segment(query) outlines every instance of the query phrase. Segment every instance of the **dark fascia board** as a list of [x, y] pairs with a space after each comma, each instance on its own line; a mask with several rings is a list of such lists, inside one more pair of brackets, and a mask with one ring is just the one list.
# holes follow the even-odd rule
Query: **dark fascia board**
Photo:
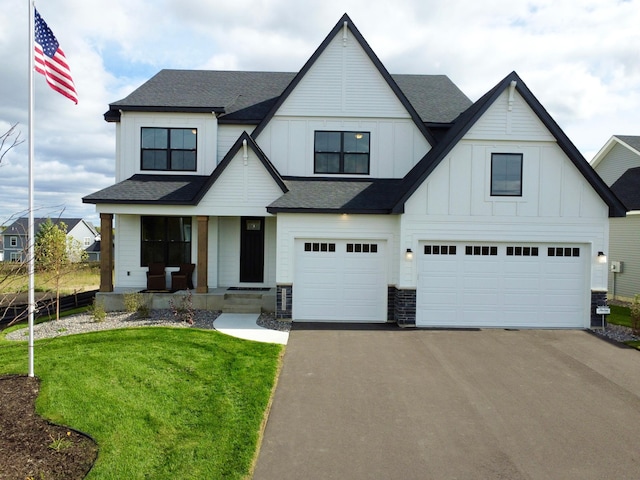
[[121, 118], [121, 112], [126, 111], [146, 112], [189, 113], [208, 113], [219, 114], [225, 111], [224, 107], [187, 107], [151, 106], [134, 106], [118, 105], [116, 106], [110, 105], [110, 109], [103, 115], [106, 122], [119, 122]]
[[196, 197], [196, 205], [203, 198], [206, 193], [217, 180], [234, 158], [242, 147], [244, 139], [247, 141], [247, 147], [252, 149], [256, 154], [265, 168], [269, 173], [284, 194], [288, 189], [278, 171], [270, 161], [266, 155], [249, 134], [245, 131], [240, 136], [220, 163], [214, 170], [210, 176], [209, 180], [204, 185]]
[[338, 209], [322, 208], [313, 208], [267, 207], [266, 209], [268, 213], [274, 214], [281, 213], [301, 213], [324, 214], [388, 214], [393, 213], [387, 209], [371, 210], [342, 208]]
[[189, 201], [164, 201], [160, 202], [157, 200], [97, 200], [89, 199], [82, 197], [82, 203], [95, 204], [110, 204], [117, 205], [115, 204], [132, 205], [170, 205], [189, 206], [193, 206], [195, 202]]
[[434, 169], [446, 156], [511, 83], [516, 81], [516, 90], [523, 98], [553, 136], [563, 151], [608, 206], [610, 217], [624, 217], [626, 213], [626, 208], [588, 163], [579, 151], [521, 79], [514, 70], [455, 120], [452, 128], [439, 144], [424, 157], [405, 177], [406, 184], [405, 193], [393, 209], [393, 213], [402, 213], [404, 209], [404, 204]]
[[344, 27], [345, 21], [349, 30], [366, 53], [397, 97], [406, 109], [417, 127], [427, 140], [432, 146], [436, 144], [436, 140], [427, 129], [415, 109], [410, 103], [399, 87], [352, 21], [349, 16], [345, 13], [295, 77], [280, 96], [272, 108], [265, 117], [258, 125], [252, 134], [252, 138], [257, 138], [284, 102], [311, 68], [328, 46], [333, 39]]

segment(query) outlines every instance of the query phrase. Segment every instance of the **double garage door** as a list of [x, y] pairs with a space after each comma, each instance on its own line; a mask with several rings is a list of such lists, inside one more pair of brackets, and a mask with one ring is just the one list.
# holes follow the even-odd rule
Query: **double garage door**
[[504, 244], [500, 243], [482, 244], [450, 242], [427, 242], [420, 245], [420, 250], [416, 256], [418, 272], [416, 326], [466, 327], [499, 327], [584, 328], [588, 320], [589, 291], [587, 274], [590, 249], [587, 245], [545, 244]]
[[387, 318], [387, 289], [386, 242], [378, 240], [296, 240], [293, 293], [293, 321], [366, 322], [385, 322]]

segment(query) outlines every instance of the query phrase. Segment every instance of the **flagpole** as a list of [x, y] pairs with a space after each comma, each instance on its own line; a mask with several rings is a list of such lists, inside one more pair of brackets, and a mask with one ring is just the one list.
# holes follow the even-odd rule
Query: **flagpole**
[[29, 339], [28, 343], [29, 363], [29, 377], [34, 377], [34, 323], [35, 303], [34, 246], [34, 181], [33, 177], [34, 149], [34, 121], [33, 117], [34, 105], [34, 25], [35, 21], [33, 0], [28, 0], [29, 8], [29, 47], [28, 51], [29, 63], [28, 81], [29, 85], [29, 97], [28, 128], [29, 160], [28, 175], [29, 179], [28, 232], [27, 262], [28, 266], [28, 323]]

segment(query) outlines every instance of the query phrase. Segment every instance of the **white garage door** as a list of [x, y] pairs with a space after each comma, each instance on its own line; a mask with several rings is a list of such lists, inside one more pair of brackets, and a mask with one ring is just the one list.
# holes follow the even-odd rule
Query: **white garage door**
[[387, 317], [387, 287], [385, 241], [341, 240], [296, 240], [295, 268], [293, 290], [293, 321], [369, 322], [385, 322]]
[[446, 242], [421, 244], [418, 256], [418, 276], [416, 326], [469, 327], [504, 327], [585, 328], [589, 321], [589, 293], [587, 272], [590, 248], [586, 245], [485, 244]]

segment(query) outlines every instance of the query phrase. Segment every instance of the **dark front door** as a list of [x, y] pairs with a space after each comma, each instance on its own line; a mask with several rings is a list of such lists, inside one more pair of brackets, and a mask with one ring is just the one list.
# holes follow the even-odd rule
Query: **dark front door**
[[241, 217], [241, 241], [240, 264], [240, 282], [264, 282], [264, 218], [260, 217]]

